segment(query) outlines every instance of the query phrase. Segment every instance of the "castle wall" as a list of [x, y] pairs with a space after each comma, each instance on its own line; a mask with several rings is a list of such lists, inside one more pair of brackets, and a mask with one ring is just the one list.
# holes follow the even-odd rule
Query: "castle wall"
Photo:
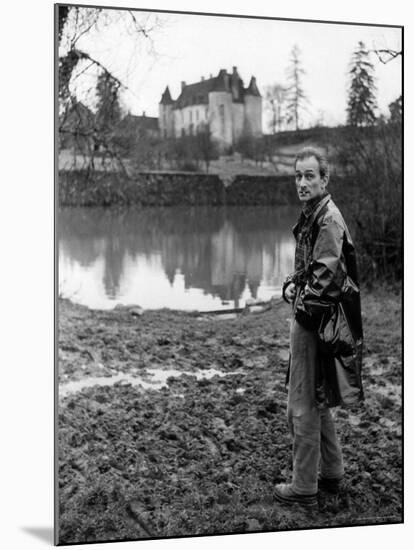
[[164, 105], [160, 103], [159, 105], [158, 112], [158, 125], [161, 137], [166, 137], [166, 121], [164, 117], [166, 112], [165, 105]]
[[180, 137], [182, 134], [182, 130], [184, 127], [184, 119], [182, 111], [178, 109], [173, 109], [174, 127], [174, 134], [176, 138]]
[[173, 111], [174, 125], [174, 131], [175, 137], [181, 137], [184, 131], [185, 135], [189, 135], [193, 132], [193, 135], [206, 124], [208, 123], [208, 106], [204, 104], [194, 105], [186, 107], [182, 109], [176, 109]]
[[229, 146], [233, 144], [233, 121], [232, 100], [230, 92], [223, 92], [209, 92], [209, 121], [212, 138], [222, 143], [222, 145]]
[[162, 137], [174, 137], [174, 117], [172, 107], [172, 105], [168, 104], [167, 105], [163, 104], [159, 104], [159, 125], [160, 133]]
[[232, 115], [233, 137], [233, 143], [237, 142], [243, 134], [244, 126], [245, 111], [245, 107], [243, 103], [232, 103]]
[[245, 122], [244, 129], [245, 133], [250, 135], [257, 136], [262, 136], [262, 98], [257, 96], [245, 95]]

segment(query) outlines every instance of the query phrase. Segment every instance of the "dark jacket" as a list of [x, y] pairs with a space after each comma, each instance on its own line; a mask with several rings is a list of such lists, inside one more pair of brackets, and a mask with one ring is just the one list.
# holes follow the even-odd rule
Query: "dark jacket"
[[[305, 267], [302, 273], [293, 273], [284, 283], [283, 294], [290, 281], [295, 282], [297, 291], [293, 306], [295, 320], [305, 328], [317, 332], [319, 344], [319, 370], [316, 383], [316, 396], [318, 404], [332, 406], [340, 404], [351, 404], [363, 398], [361, 378], [363, 332], [355, 250], [349, 231], [339, 210], [328, 194], [318, 204], [301, 237], [305, 244]], [[298, 240], [298, 224], [292, 230]]]

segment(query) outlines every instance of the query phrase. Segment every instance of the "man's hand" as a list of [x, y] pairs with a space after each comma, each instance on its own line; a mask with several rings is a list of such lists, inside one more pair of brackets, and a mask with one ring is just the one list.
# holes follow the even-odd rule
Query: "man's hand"
[[292, 281], [286, 288], [284, 293], [286, 298], [289, 302], [292, 302], [294, 300], [296, 293], [296, 287], [294, 283]]

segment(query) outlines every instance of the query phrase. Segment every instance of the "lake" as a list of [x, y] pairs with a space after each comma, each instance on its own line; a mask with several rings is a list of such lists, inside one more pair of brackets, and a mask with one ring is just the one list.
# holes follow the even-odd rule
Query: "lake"
[[59, 295], [77, 303], [100, 309], [109, 309], [119, 304], [140, 306], [145, 309], [166, 308], [204, 311], [212, 309], [223, 309], [243, 306], [248, 298], [268, 299], [274, 295], [280, 295], [283, 280], [293, 269], [295, 243], [291, 231], [299, 212], [299, 206], [275, 206], [271, 207], [192, 207], [106, 209], [102, 208], [61, 208], [58, 214]]

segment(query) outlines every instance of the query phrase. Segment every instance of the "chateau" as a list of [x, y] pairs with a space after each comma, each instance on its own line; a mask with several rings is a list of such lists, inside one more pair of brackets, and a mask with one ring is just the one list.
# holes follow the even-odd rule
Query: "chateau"
[[224, 69], [220, 70], [217, 76], [206, 79], [202, 77], [200, 82], [192, 84], [181, 83], [181, 92], [178, 98], [174, 101], [167, 86], [161, 98], [159, 105], [159, 129], [162, 137], [180, 137], [186, 135], [194, 135], [207, 127], [210, 129], [212, 138], [216, 140], [224, 147], [233, 145], [240, 137], [248, 135], [255, 136], [262, 136], [262, 99], [256, 83], [256, 79], [253, 75], [246, 89], [237, 71], [237, 67], [233, 67], [231, 75]]

